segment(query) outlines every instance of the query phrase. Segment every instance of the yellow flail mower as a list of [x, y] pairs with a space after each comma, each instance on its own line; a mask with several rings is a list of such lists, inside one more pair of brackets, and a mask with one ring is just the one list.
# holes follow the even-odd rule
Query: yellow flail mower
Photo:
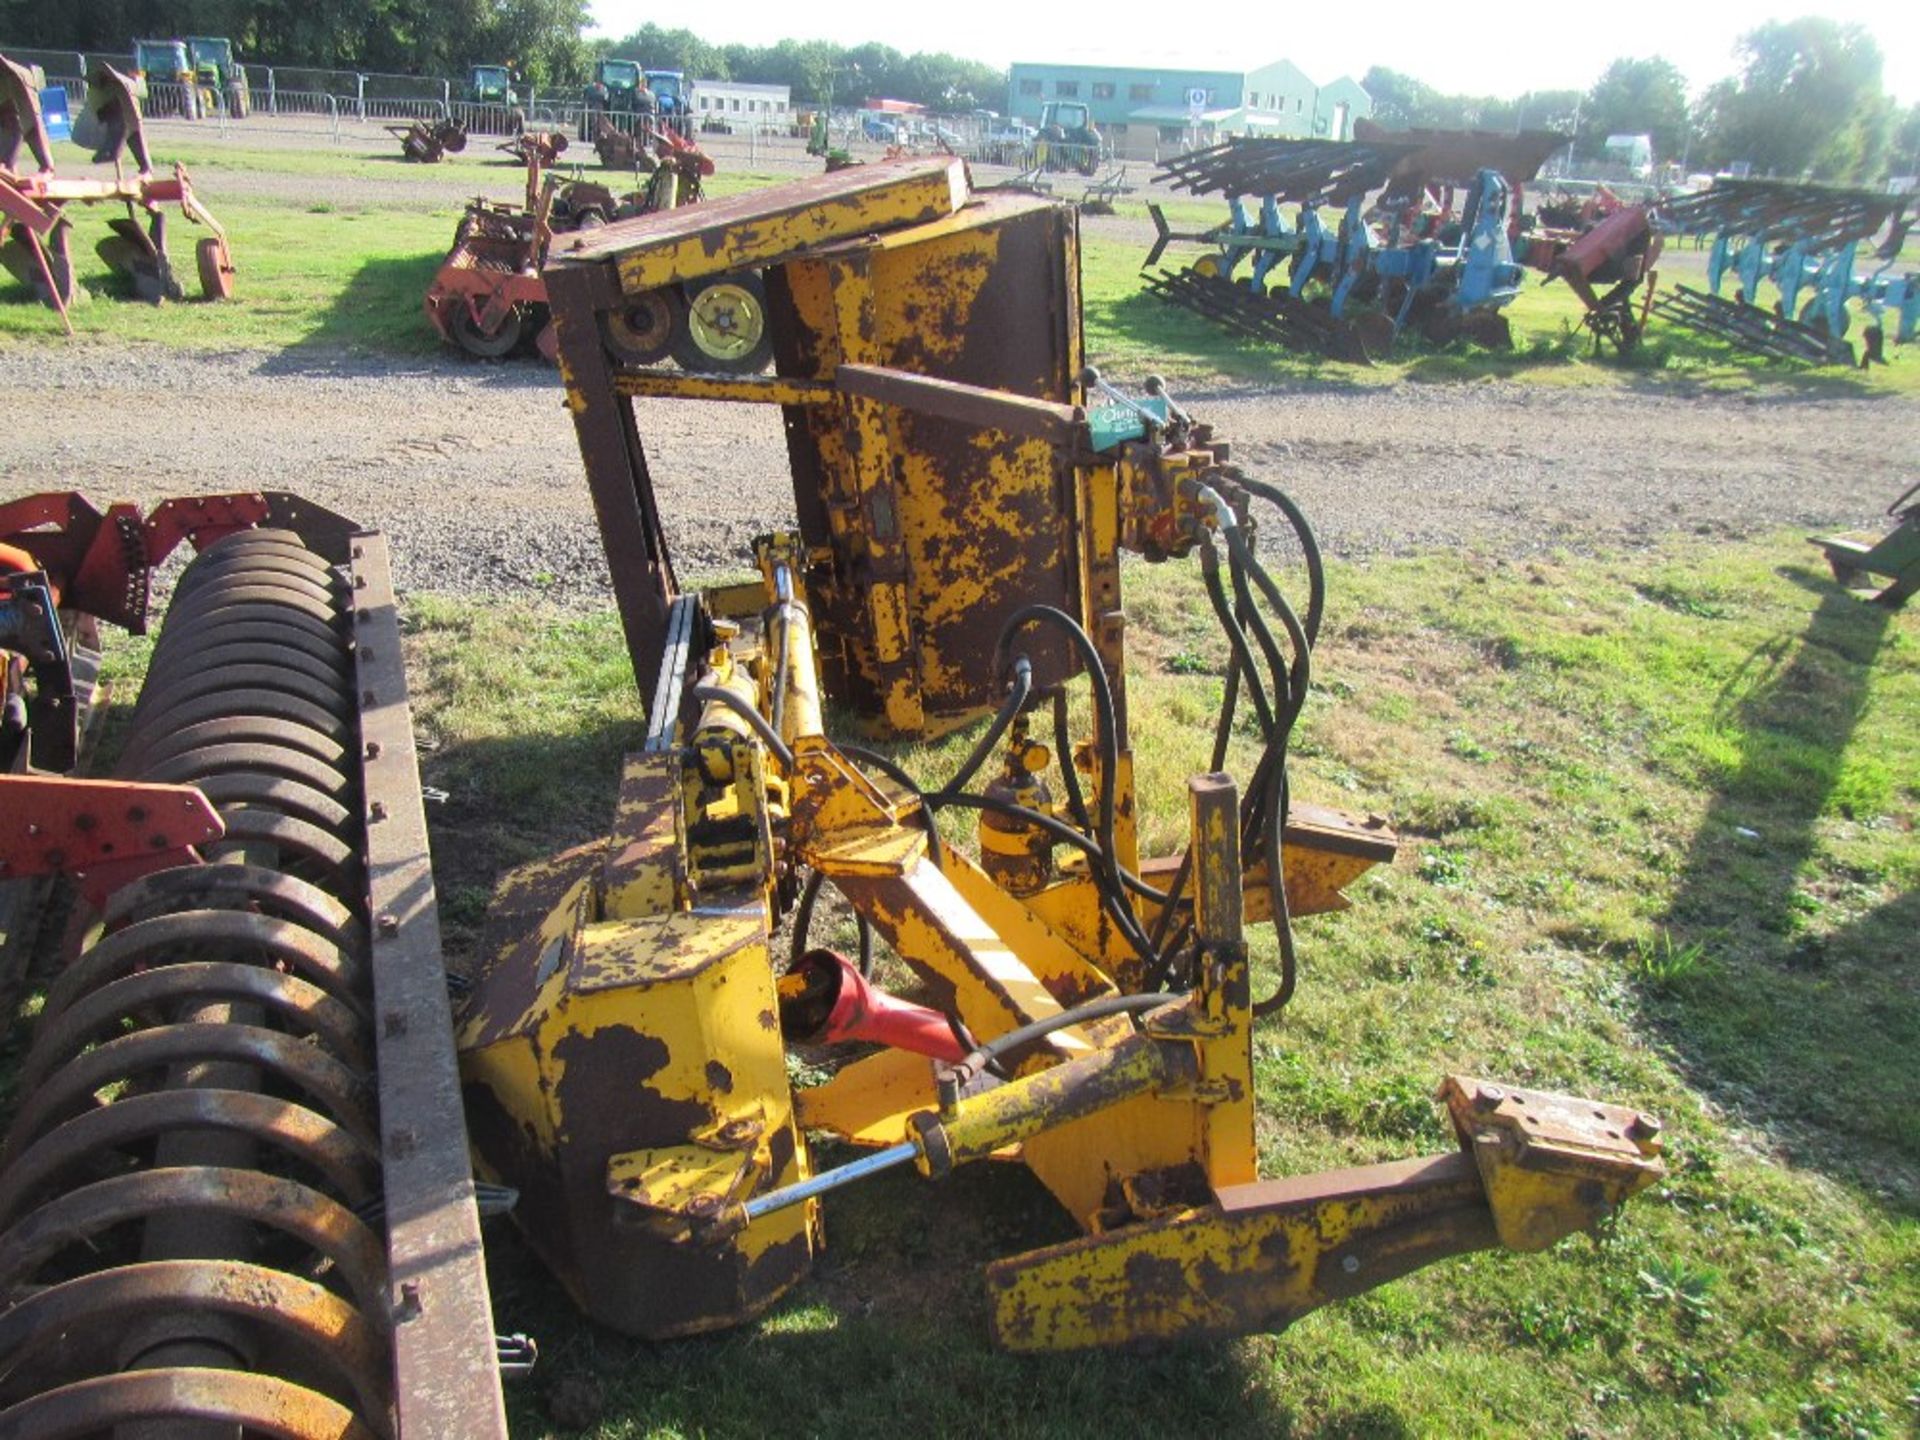
[[[0, 1433], [78, 1435], [139, 1419], [208, 1419], [282, 1436], [501, 1436], [500, 1376], [531, 1353], [496, 1333], [480, 1260], [479, 1213], [510, 1206], [529, 1243], [594, 1321], [655, 1340], [743, 1324], [804, 1278], [822, 1247], [821, 1196], [895, 1166], [938, 1180], [966, 1163], [1025, 1166], [1080, 1227], [1079, 1239], [995, 1260], [985, 1275], [994, 1339], [1015, 1351], [1058, 1351], [1270, 1330], [1443, 1258], [1496, 1246], [1532, 1252], [1597, 1225], [1662, 1172], [1658, 1123], [1628, 1108], [1459, 1075], [1436, 1079], [1458, 1143], [1445, 1153], [1320, 1174], [1260, 1174], [1253, 1033], [1281, 1021], [1297, 980], [1293, 918], [1344, 909], [1343, 888], [1396, 850], [1387, 822], [1293, 801], [1287, 747], [1311, 681], [1326, 587], [1306, 518], [1155, 380], [1128, 396], [1085, 366], [1075, 211], [1030, 193], [973, 191], [960, 161], [910, 160], [843, 171], [572, 236], [545, 266], [562, 373], [648, 724], [623, 769], [608, 836], [504, 877], [474, 967], [447, 1000], [384, 537], [291, 496], [228, 496], [101, 513], [68, 496], [0, 510], [11, 746], [0, 860], [18, 885], [77, 875], [81, 907], [27, 1056], [0, 1164]], [[1216, 732], [1185, 792], [1188, 840], [1175, 854], [1142, 853], [1130, 733], [1122, 554], [1199, 564], [1230, 661]], [[644, 445], [654, 406], [684, 399], [781, 407], [799, 527], [755, 542], [754, 580], [694, 593], [678, 587]], [[765, 288], [771, 375], [664, 373], [624, 359], [619, 318], [660, 289], [748, 277]], [[140, 626], [147, 568], [182, 540], [201, 547], [177, 588], [114, 780], [66, 780], [84, 734], [93, 616]], [[930, 739], [976, 726], [957, 771], [934, 784], [875, 743]], [[859, 936], [859, 963], [812, 941], [829, 890]], [[883, 948], [917, 985], [890, 995], [862, 963]], [[1258, 737], [1247, 774], [1226, 774], [1232, 734]], [[1278, 963], [1250, 960], [1248, 932], [1273, 926]], [[794, 1086], [796, 1047], [825, 1083]], [[817, 1165], [823, 1138], [859, 1158]]]

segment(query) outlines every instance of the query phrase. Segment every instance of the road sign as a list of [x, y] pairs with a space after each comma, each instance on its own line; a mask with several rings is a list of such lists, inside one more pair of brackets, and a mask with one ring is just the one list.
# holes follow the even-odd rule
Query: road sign
[[1201, 115], [1207, 102], [1207, 91], [1203, 88], [1192, 88], [1187, 91], [1187, 100], [1190, 113], [1196, 119]]

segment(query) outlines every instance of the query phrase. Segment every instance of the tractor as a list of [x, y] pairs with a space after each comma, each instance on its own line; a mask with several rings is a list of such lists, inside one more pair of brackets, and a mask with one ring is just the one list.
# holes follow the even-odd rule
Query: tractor
[[1095, 174], [1102, 156], [1103, 142], [1087, 105], [1079, 102], [1049, 101], [1043, 107], [1039, 128], [1040, 142], [1036, 154], [1043, 168], [1049, 170], [1073, 170], [1088, 177]]
[[201, 115], [219, 113], [223, 108], [230, 119], [245, 119], [250, 110], [250, 90], [243, 68], [237, 60], [231, 39], [188, 36], [184, 41], [194, 73]]
[[148, 117], [176, 116], [193, 120], [200, 117], [200, 100], [195, 71], [185, 42], [178, 40], [137, 40], [134, 45], [134, 89]]

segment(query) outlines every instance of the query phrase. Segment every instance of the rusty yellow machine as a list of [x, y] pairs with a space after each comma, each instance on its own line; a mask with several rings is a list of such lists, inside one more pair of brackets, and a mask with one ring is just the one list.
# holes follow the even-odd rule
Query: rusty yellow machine
[[[1085, 1231], [1082, 1239], [993, 1262], [988, 1274], [995, 1338], [1015, 1350], [1056, 1350], [1268, 1329], [1443, 1257], [1497, 1245], [1533, 1251], [1594, 1225], [1661, 1172], [1657, 1123], [1616, 1106], [1452, 1076], [1439, 1089], [1460, 1147], [1440, 1156], [1286, 1179], [1261, 1179], [1255, 1140], [1252, 1030], [1285, 1007], [1296, 980], [1290, 917], [1343, 907], [1342, 885], [1395, 850], [1385, 823], [1289, 803], [1285, 751], [1307, 689], [1325, 588], [1309, 529], [1286, 495], [1232, 465], [1228, 446], [1152, 380], [1137, 399], [1110, 388], [1083, 363], [1076, 212], [1026, 192], [973, 192], [962, 162], [934, 160], [867, 167], [596, 231], [564, 245], [546, 267], [563, 377], [637, 675], [650, 698], [646, 746], [627, 759], [610, 836], [507, 877], [488, 921], [485, 955], [458, 1033], [468, 1123], [484, 1171], [516, 1189], [526, 1237], [593, 1318], [647, 1338], [693, 1334], [749, 1319], [802, 1277], [823, 1243], [818, 1196], [895, 1165], [937, 1178], [970, 1161], [1023, 1162]], [[1181, 855], [1141, 856], [1128, 722], [1121, 555], [1198, 556], [1231, 658], [1210, 768], [1189, 783], [1190, 840]], [[647, 405], [666, 396], [781, 407], [800, 528], [756, 543], [757, 582], [680, 592], [645, 453]], [[664, 374], [621, 363], [608, 338], [617, 315], [650, 292], [750, 270], [764, 277], [776, 365], [766, 378]], [[879, 994], [853, 963], [808, 942], [815, 897], [828, 885], [919, 980], [925, 1005]], [[842, 713], [862, 739], [925, 739], [992, 716], [954, 776], [922, 786], [885, 753], [827, 731]], [[819, 1086], [789, 1084], [788, 1046], [827, 1038], [868, 1042]], [[1262, 563], [1259, 529], [1290, 531], [1308, 563], [1297, 609]], [[1262, 741], [1244, 783], [1220, 772], [1243, 697]], [[1258, 995], [1243, 927], [1275, 925], [1280, 959], [1272, 993]], [[862, 1149], [863, 1158], [820, 1171], [808, 1143], [824, 1135]], [[972, 846], [935, 822], [941, 812], [977, 812]], [[775, 938], [791, 911], [787, 962]]]
[[[449, 1003], [386, 537], [293, 495], [252, 493], [98, 509], [69, 494], [0, 503], [0, 989], [19, 984], [5, 957], [56, 872], [75, 881], [76, 909], [24, 1053], [0, 1150], [0, 1435], [84, 1436], [161, 1422], [169, 1435], [496, 1440], [507, 1432], [500, 1377], [532, 1363], [529, 1343], [494, 1330], [480, 1216], [510, 1206], [534, 1248], [593, 1319], [643, 1337], [685, 1336], [747, 1321], [804, 1277], [822, 1245], [821, 1195], [895, 1166], [937, 1179], [972, 1161], [1026, 1166], [1084, 1233], [988, 1266], [992, 1330], [1005, 1347], [1045, 1352], [1271, 1329], [1444, 1257], [1498, 1245], [1529, 1252], [1596, 1224], [1661, 1172], [1658, 1124], [1628, 1109], [1452, 1076], [1438, 1090], [1459, 1142], [1449, 1153], [1316, 1175], [1260, 1176], [1252, 1034], [1284, 1011], [1296, 981], [1292, 918], [1343, 908], [1342, 887], [1395, 852], [1386, 824], [1293, 801], [1286, 750], [1309, 686], [1326, 587], [1306, 519], [1154, 380], [1130, 398], [1084, 366], [1075, 211], [1030, 193], [974, 192], [958, 160], [872, 165], [567, 237], [546, 268], [561, 368], [648, 722], [624, 769], [607, 838], [507, 875], [489, 913], [479, 963]], [[1122, 554], [1198, 562], [1229, 659], [1217, 729], [1186, 791], [1189, 841], [1179, 854], [1143, 855], [1130, 733]], [[650, 406], [673, 397], [781, 408], [799, 527], [755, 543], [754, 580], [693, 594], [678, 587], [645, 453]], [[668, 287], [743, 284], [765, 283], [772, 375], [650, 371], [619, 342], [622, 317]], [[179, 577], [112, 777], [76, 777], [97, 702], [98, 621], [144, 629], [150, 573], [182, 545], [200, 551]], [[810, 937], [825, 892], [842, 901], [863, 958], [884, 946], [919, 984], [906, 999]], [[977, 725], [953, 774], [919, 782], [878, 742], [931, 739]], [[1246, 941], [1262, 924], [1276, 932], [1271, 966]], [[825, 1083], [792, 1084], [796, 1047]], [[860, 1157], [826, 1167], [827, 1138]]]

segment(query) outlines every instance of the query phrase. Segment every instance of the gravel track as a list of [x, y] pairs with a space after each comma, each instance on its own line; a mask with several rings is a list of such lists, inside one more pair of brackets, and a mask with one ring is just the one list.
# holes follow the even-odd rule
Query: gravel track
[[[80, 345], [0, 347], [0, 403], [14, 420], [0, 436], [0, 496], [79, 487], [100, 501], [249, 488], [288, 488], [393, 533], [402, 586], [501, 596], [539, 592], [578, 603], [603, 599], [608, 585], [572, 430], [553, 371], [531, 362], [482, 367], [449, 357], [418, 361]], [[1558, 390], [1492, 383], [1186, 394], [1179, 398], [1234, 442], [1236, 460], [1297, 495], [1332, 554], [1347, 556], [1467, 547], [1514, 552], [1651, 542], [1676, 533], [1738, 534], [1783, 524], [1812, 528], [1874, 526], [1885, 505], [1913, 479], [1911, 457], [1920, 447], [1920, 399], [1683, 396], [1666, 387]], [[683, 581], [741, 566], [752, 535], [794, 521], [779, 415], [770, 408], [642, 401], [639, 418]]]

